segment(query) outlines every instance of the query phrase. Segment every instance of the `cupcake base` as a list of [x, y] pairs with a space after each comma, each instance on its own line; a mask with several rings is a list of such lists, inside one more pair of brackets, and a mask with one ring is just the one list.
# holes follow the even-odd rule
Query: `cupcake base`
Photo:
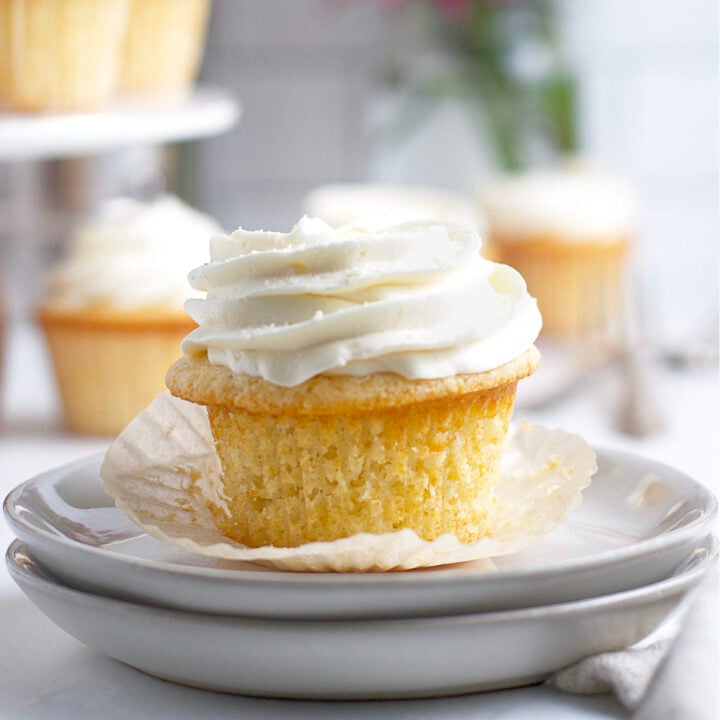
[[224, 534], [248, 546], [276, 545], [290, 547], [312, 541], [330, 541], [360, 532], [383, 533], [410, 527], [423, 539], [432, 540], [447, 532], [468, 543], [492, 532], [491, 515], [498, 460], [512, 410], [516, 385], [511, 385], [450, 400], [413, 404], [396, 410], [323, 416], [271, 416], [213, 407], [208, 408], [211, 426], [224, 473], [225, 496], [229, 498], [230, 515], [215, 511], [216, 524]]
[[564, 521], [569, 511], [581, 502], [581, 491], [590, 484], [591, 476], [597, 469], [593, 451], [580, 437], [561, 430], [549, 430], [526, 422], [511, 424], [501, 462], [494, 509], [495, 532], [472, 543], [462, 543], [448, 533], [429, 543], [410, 529], [380, 534], [361, 533], [331, 542], [310, 543], [288, 548], [269, 546], [250, 548], [229, 538], [218, 529], [210, 508], [224, 506], [220, 464], [215, 450], [206, 408], [163, 393], [129, 424], [109, 449], [99, 473], [106, 491], [114, 499], [117, 507], [148, 534], [183, 550], [225, 560], [253, 562], [283, 570], [318, 572], [384, 571], [409, 569], [491, 558], [515, 552]]
[[131, 0], [129, 17], [120, 76], [120, 91], [130, 94], [143, 94], [177, 96], [184, 94], [191, 86], [197, 73], [204, 49], [207, 25], [210, 11], [210, 0]]
[[543, 317], [543, 333], [609, 336], [617, 330], [621, 317], [624, 292], [624, 269], [628, 243], [624, 237], [601, 242], [568, 242], [547, 237], [527, 240], [512, 240], [494, 239], [488, 250], [493, 260], [515, 267], [525, 279], [529, 292], [536, 298]]
[[281, 388], [258, 378], [234, 375], [227, 368], [211, 365], [205, 360], [180, 359], [170, 370], [166, 381], [173, 394], [207, 406], [217, 452], [223, 469], [224, 494], [230, 512], [212, 507], [216, 525], [227, 536], [251, 548], [268, 545], [291, 547], [314, 541], [331, 541], [363, 532], [380, 534], [410, 528], [422, 539], [433, 540], [448, 532], [463, 542], [472, 542], [495, 531], [492, 522], [497, 467], [511, 414], [517, 380], [535, 370], [539, 356], [534, 348], [497, 370], [434, 380], [408, 380], [389, 373], [365, 377], [320, 376], [293, 388]]
[[23, 1], [1, 0], [0, 8], [0, 104], [19, 111], [94, 110], [102, 107], [110, 101], [116, 88], [117, 70], [125, 27], [129, 0], [29, 0]]
[[186, 316], [165, 313], [153, 318], [139, 313], [77, 312], [42, 309], [38, 317], [48, 345], [62, 402], [64, 422], [68, 429], [77, 433], [116, 435], [164, 389], [163, 377], [166, 368], [181, 355], [180, 342], [196, 325]]

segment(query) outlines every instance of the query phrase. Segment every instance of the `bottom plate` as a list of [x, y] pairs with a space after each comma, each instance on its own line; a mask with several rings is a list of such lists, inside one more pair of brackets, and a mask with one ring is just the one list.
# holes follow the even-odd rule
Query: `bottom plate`
[[27, 596], [57, 625], [85, 644], [149, 674], [179, 683], [211, 690], [274, 697], [330, 699], [370, 699], [428, 697], [504, 688], [539, 682], [553, 672], [592, 654], [624, 648], [649, 634], [700, 580], [717, 557], [717, 542], [709, 537], [668, 579], [642, 588], [587, 600], [511, 611], [429, 618], [323, 622], [257, 619], [183, 612], [119, 600], [71, 589], [59, 583], [15, 540], [6, 554], [10, 573]]

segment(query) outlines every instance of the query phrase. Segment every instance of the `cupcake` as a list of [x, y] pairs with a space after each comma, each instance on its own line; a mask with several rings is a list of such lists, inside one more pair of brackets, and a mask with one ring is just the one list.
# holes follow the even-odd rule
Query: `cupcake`
[[0, 0], [0, 103], [8, 108], [25, 111], [74, 110], [93, 110], [101, 108], [111, 100], [116, 89], [118, 65], [124, 33], [129, 0]]
[[167, 195], [147, 204], [121, 198], [105, 205], [97, 216], [84, 224], [72, 241], [68, 257], [49, 277], [47, 297], [37, 313], [50, 351], [68, 428], [80, 433], [116, 434], [164, 388], [163, 379], [167, 366], [180, 356], [180, 340], [196, 326], [182, 308], [190, 290], [186, 278], [188, 271], [206, 256], [207, 238], [220, 230], [214, 221]]
[[324, 222], [305, 217], [288, 233], [238, 231], [211, 239], [211, 262], [190, 273], [191, 286], [208, 293], [206, 299], [190, 299], [185, 307], [200, 326], [183, 341], [184, 356], [170, 367], [165, 382], [173, 395], [206, 407], [222, 471], [226, 507], [209, 506], [222, 533], [248, 546], [297, 546], [308, 542], [333, 540], [361, 533], [384, 533], [409, 528], [428, 541], [450, 532], [466, 544], [493, 533], [494, 486], [518, 380], [534, 371], [539, 359], [533, 344], [542, 323], [536, 306], [518, 272], [480, 257], [480, 239], [474, 229], [425, 221], [371, 229], [356, 224], [334, 229]]
[[617, 176], [585, 167], [569, 167], [552, 170], [532, 171], [502, 178], [480, 191], [480, 202], [488, 218], [489, 257], [514, 267], [523, 275], [542, 312], [544, 333], [608, 336], [619, 328], [624, 290], [624, 272], [635, 219], [634, 198], [629, 186]]
[[200, 65], [204, 49], [210, 5], [210, 0], [130, 0], [130, 10], [122, 57], [120, 84], [121, 91], [131, 94], [146, 94], [172, 96], [181, 95], [192, 86]]
[[482, 234], [484, 227], [484, 221], [479, 210], [469, 197], [462, 194], [427, 186], [398, 185], [374, 183], [340, 183], [320, 186], [311, 192], [304, 201], [304, 210], [309, 216], [321, 219], [333, 227], [339, 227], [360, 218], [367, 224], [384, 226], [420, 220], [434, 220], [452, 224], [472, 226]]

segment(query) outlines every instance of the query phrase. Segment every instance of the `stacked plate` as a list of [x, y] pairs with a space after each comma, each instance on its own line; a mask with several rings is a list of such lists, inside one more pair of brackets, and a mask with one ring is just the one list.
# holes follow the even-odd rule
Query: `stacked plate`
[[116, 510], [103, 491], [98, 476], [100, 455], [33, 478], [10, 493], [5, 503], [5, 514], [17, 537], [6, 554], [10, 572], [25, 593], [50, 619], [82, 642], [151, 675], [202, 688], [264, 696], [329, 699], [418, 697], [476, 691], [534, 683], [588, 655], [624, 648], [651, 633], [699, 581], [717, 559], [717, 542], [709, 535], [718, 504], [704, 487], [671, 468], [621, 452], [598, 451], [599, 472], [569, 521], [522, 552], [495, 560], [406, 572], [379, 574], [296, 574], [190, 554], [150, 538]]

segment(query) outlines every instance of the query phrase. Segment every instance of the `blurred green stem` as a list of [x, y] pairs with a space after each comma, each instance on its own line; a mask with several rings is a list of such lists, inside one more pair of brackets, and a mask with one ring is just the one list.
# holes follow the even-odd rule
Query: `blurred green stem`
[[[484, 118], [480, 123], [487, 129], [498, 163], [507, 171], [519, 170], [527, 165], [526, 140], [533, 129], [541, 131], [556, 149], [564, 153], [574, 151], [577, 146], [575, 109], [576, 95], [573, 79], [564, 71], [555, 0], [534, 0], [508, 7], [483, 0], [471, 0], [468, 18], [451, 28], [454, 44], [467, 65], [467, 92], [472, 99], [476, 112]], [[524, 20], [532, 30], [531, 35], [551, 54], [553, 70], [546, 76], [532, 83], [518, 78], [510, 60], [512, 45], [518, 42], [508, 21], [508, 12], [525, 12]]]
[[514, 171], [522, 169], [525, 164], [522, 154], [522, 138], [523, 132], [521, 119], [518, 115], [514, 89], [503, 81], [502, 77], [492, 77], [484, 70], [482, 61], [474, 60], [468, 69], [469, 91], [478, 124], [485, 128], [490, 143], [496, 156], [496, 160], [505, 170]]
[[[435, 4], [425, 6], [427, 10], [434, 10], [434, 21], [447, 46], [461, 62], [460, 71], [417, 79], [409, 86], [410, 98], [393, 123], [395, 131], [412, 131], [430, 115], [430, 101], [438, 102], [459, 95], [469, 99], [478, 126], [483, 128], [498, 165], [506, 171], [520, 171], [531, 163], [532, 139], [543, 138], [554, 152], [565, 154], [577, 150], [576, 109], [576, 87], [573, 79], [565, 68], [560, 35], [556, 0], [515, 0], [511, 2], [484, 0], [469, 0], [468, 15], [460, 20], [449, 20], [438, 13]], [[522, 55], [526, 49], [530, 54], [530, 63], [537, 62], [537, 67], [518, 67], [518, 52], [527, 66], [529, 60]]]

